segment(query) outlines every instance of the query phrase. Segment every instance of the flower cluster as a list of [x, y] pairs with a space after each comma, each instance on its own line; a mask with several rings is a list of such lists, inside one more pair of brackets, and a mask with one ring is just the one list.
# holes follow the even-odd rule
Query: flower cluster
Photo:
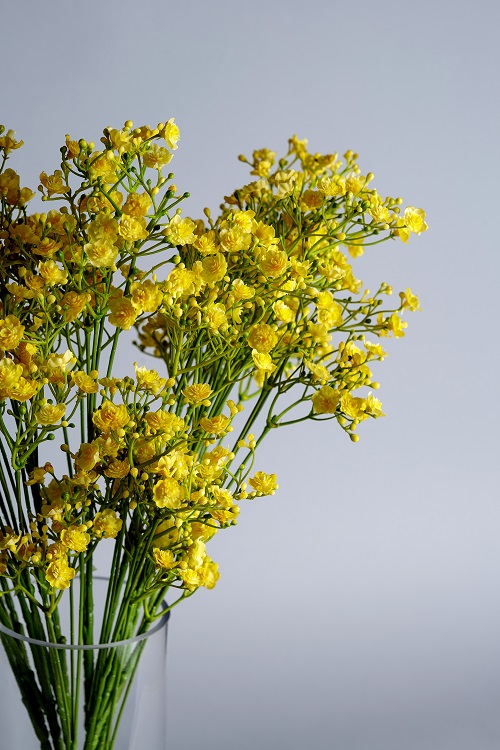
[[[183, 217], [172, 174], [162, 174], [178, 144], [179, 131], [173, 119], [152, 128], [127, 122], [121, 130], [105, 128], [100, 146], [66, 136], [60, 169], [39, 175], [41, 200], [55, 207], [29, 215], [27, 205], [34, 196], [5, 161], [22, 144], [11, 131], [0, 130], [0, 428], [2, 435], [0, 506], [0, 580], [4, 592], [30, 592], [41, 608], [52, 609], [77, 573], [88, 570], [97, 544], [106, 539], [116, 540], [115, 563], [142, 571], [132, 599], [147, 602], [170, 587], [187, 596], [201, 586], [214, 587], [219, 570], [206, 551], [206, 543], [220, 529], [236, 523], [240, 501], [275, 493], [277, 476], [254, 470], [255, 451], [269, 430], [307, 420], [334, 419], [354, 442], [360, 422], [383, 415], [371, 366], [387, 355], [376, 338], [405, 335], [404, 312], [420, 309], [412, 290], [401, 291], [395, 308], [386, 304], [392, 289], [384, 282], [374, 294], [364, 289], [351, 264], [378, 242], [397, 237], [404, 242], [427, 229], [423, 209], [402, 206], [401, 198], [382, 197], [372, 186], [373, 174], [362, 174], [355, 153], [318, 155], [307, 150], [307, 141], [292, 138], [284, 158], [265, 148], [254, 152], [251, 159], [240, 157], [256, 179], [227, 196], [216, 218], [206, 208], [204, 220]], [[136, 364], [134, 373], [115, 373], [115, 358], [121, 331], [136, 328], [140, 350], [159, 359], [158, 371]], [[57, 438], [66, 468], [53, 467], [45, 448]], [[261, 414], [263, 426], [259, 437], [252, 432]]]

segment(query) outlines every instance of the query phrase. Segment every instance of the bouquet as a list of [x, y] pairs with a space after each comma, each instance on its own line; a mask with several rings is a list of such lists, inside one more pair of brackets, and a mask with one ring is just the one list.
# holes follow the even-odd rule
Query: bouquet
[[[40, 174], [39, 191], [47, 212], [27, 213], [33, 194], [6, 162], [22, 144], [11, 130], [0, 129], [0, 623], [2, 640], [38, 741], [43, 750], [113, 748], [120, 713], [141, 652], [124, 661], [103, 646], [146, 634], [157, 618], [202, 587], [213, 588], [220, 575], [207, 550], [209, 539], [237, 522], [240, 503], [273, 494], [278, 488], [276, 475], [258, 469], [258, 447], [269, 431], [306, 421], [334, 420], [354, 443], [359, 423], [383, 416], [371, 367], [386, 356], [380, 338], [405, 335], [404, 313], [420, 309], [417, 297], [408, 288], [390, 305], [391, 286], [383, 282], [374, 294], [364, 288], [350, 264], [380, 242], [398, 238], [404, 242], [427, 229], [424, 211], [378, 193], [352, 153], [323, 155], [309, 151], [307, 141], [292, 137], [283, 158], [264, 148], [239, 159], [250, 168], [251, 181], [225, 198], [216, 217], [206, 208], [203, 220], [184, 217], [179, 206], [189, 194], [179, 195], [168, 167], [180, 138], [174, 119], [153, 128], [126, 123], [122, 129], [105, 128], [99, 145], [66, 137], [59, 170]], [[104, 610], [98, 622], [94, 615], [95, 553], [100, 544], [112, 548]], [[140, 361], [150, 355], [154, 366], [117, 367], [115, 359], [123, 332], [134, 329]], [[67, 643], [82, 647], [73, 653], [69, 664], [61, 649], [36, 658], [32, 642]], [[61, 607], [70, 608], [70, 623], [64, 630]], [[8, 639], [8, 630], [22, 635], [26, 640]]]

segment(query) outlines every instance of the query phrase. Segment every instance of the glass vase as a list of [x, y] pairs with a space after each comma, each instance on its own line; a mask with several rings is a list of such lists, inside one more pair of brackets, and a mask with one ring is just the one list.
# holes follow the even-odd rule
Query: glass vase
[[[75, 632], [75, 614], [71, 607], [78, 601], [78, 581], [74, 580], [75, 590], [71, 599], [66, 594], [58, 609], [57, 640], [42, 640], [25, 635], [26, 625], [21, 609], [15, 600], [12, 613], [18, 632], [0, 623], [0, 637], [3, 646], [0, 650], [0, 706], [1, 746], [15, 750], [144, 750], [166, 750], [166, 655], [168, 612], [153, 622], [147, 630], [124, 640], [102, 643], [72, 643], [69, 634]], [[93, 614], [96, 634], [100, 632], [99, 621], [104, 610], [108, 587], [107, 578], [93, 577]]]

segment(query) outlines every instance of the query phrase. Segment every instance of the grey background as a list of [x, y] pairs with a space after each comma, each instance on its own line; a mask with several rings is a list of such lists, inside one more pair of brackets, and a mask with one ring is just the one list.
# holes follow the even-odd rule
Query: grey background
[[[236, 156], [266, 146], [280, 152], [293, 132], [308, 139], [313, 151], [357, 150], [363, 170], [375, 172], [379, 192], [404, 196], [405, 203], [426, 208], [430, 230], [407, 245], [389, 242], [358, 260], [359, 276], [371, 283], [384, 279], [398, 291], [409, 286], [420, 295], [424, 311], [409, 318], [408, 337], [390, 346], [391, 356], [377, 371], [386, 418], [362, 426], [360, 443], [353, 445], [330, 423], [271, 434], [257, 467], [279, 474], [280, 492], [245, 506], [238, 526], [212, 541], [211, 551], [223, 573], [215, 591], [202, 591], [173, 613], [169, 636], [169, 746], [175, 750], [326, 749], [345, 750], [497, 750], [500, 743], [500, 575], [498, 481], [498, 202], [499, 152], [498, 47], [499, 5], [494, 2], [325, 2], [254, 2], [142, 0], [30, 1], [3, 4], [0, 16], [2, 61], [0, 120], [27, 142], [10, 163], [23, 172], [23, 184], [36, 186], [40, 170], [53, 171], [65, 134], [97, 140], [104, 125], [120, 127], [125, 119], [152, 124], [175, 116], [183, 135], [172, 166], [178, 187], [193, 194], [183, 213], [196, 217], [206, 204], [216, 209], [221, 197], [248, 179]], [[130, 350], [121, 356], [125, 368], [131, 361]]]

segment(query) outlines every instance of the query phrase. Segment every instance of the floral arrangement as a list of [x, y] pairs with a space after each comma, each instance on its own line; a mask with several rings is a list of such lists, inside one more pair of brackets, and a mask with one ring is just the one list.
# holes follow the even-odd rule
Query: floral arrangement
[[[381, 197], [372, 186], [373, 174], [362, 174], [355, 153], [321, 155], [308, 151], [307, 141], [292, 137], [282, 159], [268, 149], [255, 150], [251, 159], [240, 156], [254, 179], [225, 198], [217, 218], [206, 208], [204, 219], [183, 218], [178, 205], [184, 200], [165, 171], [180, 138], [174, 119], [151, 128], [126, 122], [122, 130], [105, 128], [100, 146], [66, 136], [59, 170], [40, 174], [39, 192], [48, 212], [28, 214], [27, 205], [34, 195], [5, 162], [22, 145], [13, 132], [0, 129], [0, 447], [0, 625], [38, 640], [103, 645], [145, 632], [163, 611], [166, 592], [170, 609], [202, 586], [212, 589], [219, 576], [217, 565], [205, 549], [213, 535], [237, 522], [239, 503], [276, 492], [277, 476], [255, 469], [256, 451], [268, 431], [307, 420], [333, 420], [355, 442], [361, 421], [383, 416], [370, 365], [387, 355], [377, 338], [404, 335], [403, 313], [419, 309], [418, 299], [409, 289], [400, 293], [395, 306], [388, 304], [392, 289], [385, 283], [372, 295], [356, 277], [350, 262], [381, 241], [419, 234], [427, 228], [422, 208], [401, 208], [401, 198]], [[103, 668], [104, 652], [97, 659], [78, 651], [78, 667], [69, 674], [59, 657], [32, 665], [25, 645], [14, 646], [1, 636], [42, 748], [76, 748], [78, 679], [85, 678], [85, 750], [113, 746], [114, 703], [102, 702], [103, 689], [121, 694], [131, 675]], [[106, 608], [99, 630], [92, 618], [94, 554], [100, 544], [113, 546]], [[139, 351], [156, 358], [155, 369], [135, 364], [133, 371], [116, 372], [115, 357], [121, 334], [135, 327]], [[69, 634], [62, 633], [59, 609], [68, 596], [74, 613]], [[54, 440], [61, 460], [49, 460], [54, 452]]]

